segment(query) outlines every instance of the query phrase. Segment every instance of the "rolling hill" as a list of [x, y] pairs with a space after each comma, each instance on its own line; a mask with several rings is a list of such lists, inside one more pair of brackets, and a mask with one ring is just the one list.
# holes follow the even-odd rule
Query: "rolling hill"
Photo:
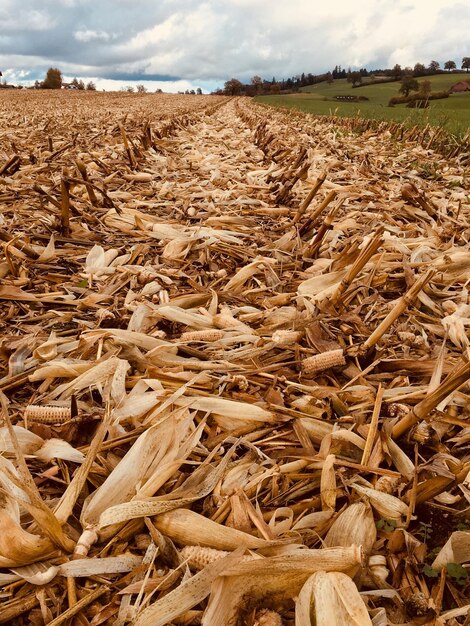
[[[322, 115], [355, 116], [390, 121], [399, 121], [411, 125], [428, 123], [442, 127], [450, 133], [457, 135], [464, 135], [470, 129], [470, 92], [453, 94], [448, 98], [431, 102], [428, 109], [421, 110], [409, 109], [405, 105], [387, 106], [390, 98], [397, 95], [400, 86], [399, 82], [382, 83], [378, 82], [355, 88], [345, 79], [339, 79], [330, 84], [325, 82], [302, 88], [301, 93], [260, 96], [256, 98], [259, 102], [279, 107], [295, 108], [305, 112]], [[429, 80], [433, 91], [447, 90], [458, 81], [469, 78], [466, 73], [453, 73], [422, 77], [418, 81]], [[335, 100], [335, 96], [351, 96], [349, 95], [368, 98], [365, 102], [342, 102]]]

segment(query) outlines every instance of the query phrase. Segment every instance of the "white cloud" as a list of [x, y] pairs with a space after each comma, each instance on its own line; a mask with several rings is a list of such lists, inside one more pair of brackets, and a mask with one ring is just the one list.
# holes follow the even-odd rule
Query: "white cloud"
[[[187, 90], [196, 90], [200, 85], [204, 92], [205, 90], [202, 85], [186, 80], [169, 81], [139, 80], [118, 80], [106, 79], [98, 77], [88, 76], [82, 76], [81, 79], [86, 84], [91, 81], [95, 84], [98, 90], [113, 91], [119, 91], [128, 87], [132, 87], [136, 89], [137, 85], [144, 85], [146, 89], [149, 93], [156, 92], [159, 88], [166, 93], [174, 93], [183, 92]], [[64, 74], [64, 82], [71, 82], [73, 77]]]
[[0, 23], [1, 27], [0, 36], [6, 34], [22, 31], [31, 32], [36, 32], [47, 31], [56, 24], [55, 18], [45, 10], [37, 9], [28, 10], [16, 7], [10, 0], [0, 0]]
[[27, 78], [28, 74], [27, 70], [16, 70], [12, 68], [8, 68], [2, 71], [3, 75], [3, 79], [9, 83], [20, 82]]
[[77, 41], [82, 42], [87, 42], [95, 40], [110, 41], [111, 37], [108, 33], [104, 31], [84, 30], [79, 30], [74, 33], [74, 37]]

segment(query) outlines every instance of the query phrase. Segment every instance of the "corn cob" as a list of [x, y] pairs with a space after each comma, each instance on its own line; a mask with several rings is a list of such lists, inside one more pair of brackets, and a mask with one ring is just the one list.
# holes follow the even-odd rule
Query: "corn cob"
[[212, 329], [206, 329], [208, 330], [191, 331], [185, 332], [181, 334], [180, 340], [189, 342], [192, 341], [197, 341], [206, 342], [217, 341], [223, 338], [225, 334], [222, 330]]
[[29, 422], [52, 425], [55, 424], [62, 424], [71, 420], [72, 416], [72, 411], [70, 407], [44, 406], [34, 405], [30, 405], [26, 407], [24, 414], [24, 420]]
[[337, 349], [318, 354], [303, 360], [302, 365], [302, 370], [304, 374], [315, 374], [333, 367], [344, 365], [346, 363], [342, 349]]
[[[181, 557], [186, 561], [194, 568], [200, 570], [212, 563], [231, 554], [229, 551], [219, 550], [211, 548], [193, 545], [188, 545], [183, 547], [180, 553]], [[249, 556], [245, 556], [240, 560], [245, 561], [253, 560], [253, 557]]]
[[303, 335], [303, 331], [279, 330], [273, 333], [272, 338], [273, 343], [280, 347], [295, 344], [299, 342]]

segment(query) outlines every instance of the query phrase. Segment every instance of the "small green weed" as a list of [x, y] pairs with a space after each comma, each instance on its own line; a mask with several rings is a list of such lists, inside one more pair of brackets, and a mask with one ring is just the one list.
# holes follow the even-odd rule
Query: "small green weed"
[[382, 518], [377, 521], [376, 522], [376, 526], [378, 530], [382, 530], [385, 532], [392, 532], [396, 529], [397, 525], [396, 521], [392, 519], [388, 519]]

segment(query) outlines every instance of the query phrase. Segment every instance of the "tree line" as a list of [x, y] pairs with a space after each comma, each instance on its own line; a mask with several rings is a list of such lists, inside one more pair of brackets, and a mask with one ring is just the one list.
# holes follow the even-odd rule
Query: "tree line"
[[90, 80], [85, 86], [84, 80], [79, 80], [75, 77], [70, 83], [64, 83], [63, 76], [61, 70], [57, 68], [49, 68], [43, 81], [36, 80], [34, 84], [34, 88], [39, 89], [61, 89], [65, 87], [72, 89], [96, 91], [96, 85]]
[[[84, 81], [75, 77], [74, 77], [70, 83], [64, 83], [62, 72], [57, 68], [49, 68], [43, 81], [35, 80], [34, 88], [39, 89], [61, 89], [63, 88], [81, 90], [96, 90], [96, 85], [91, 81], [85, 85]], [[133, 93], [135, 91], [138, 93], [147, 93], [147, 87], [142, 84], [138, 84], [135, 88], [132, 86], [125, 86], [120, 89], [121, 92]], [[188, 89], [183, 92], [178, 92], [182, 94], [202, 95], [202, 90], [199, 86], [196, 90], [192, 89]], [[162, 89], [157, 89], [155, 93], [163, 93]]]
[[[303, 73], [286, 79], [278, 80], [274, 77], [270, 80], [263, 79], [257, 75], [253, 76], [249, 83], [244, 83], [234, 77], [225, 82], [224, 87], [212, 93], [219, 95], [227, 95], [231, 96], [242, 95], [251, 96], [295, 92], [299, 91], [303, 87], [309, 86], [327, 81], [331, 83], [336, 79], [347, 79], [354, 87], [361, 86], [364, 78], [381, 76], [383, 83], [387, 78], [391, 82], [401, 80], [405, 77], [410, 76], [415, 78], [458, 70], [455, 60], [448, 60], [443, 63], [443, 69], [438, 61], [432, 60], [428, 65], [418, 62], [412, 67], [403, 67], [397, 63], [393, 68], [369, 70], [362, 68], [358, 70], [346, 69], [337, 64], [333, 70], [321, 74]], [[470, 68], [470, 56], [463, 56], [460, 68], [468, 72]]]

